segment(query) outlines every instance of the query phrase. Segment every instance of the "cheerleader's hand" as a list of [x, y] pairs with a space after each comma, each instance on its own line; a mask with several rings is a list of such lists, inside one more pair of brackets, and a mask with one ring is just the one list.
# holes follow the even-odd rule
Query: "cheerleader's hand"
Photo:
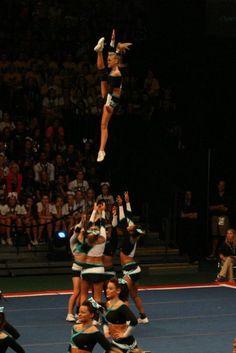
[[113, 112], [113, 108], [110, 106], [106, 105], [105, 108], [106, 109], [108, 113], [112, 113]]
[[123, 201], [120, 195], [117, 195], [117, 196], [116, 200], [119, 206], [122, 206]]

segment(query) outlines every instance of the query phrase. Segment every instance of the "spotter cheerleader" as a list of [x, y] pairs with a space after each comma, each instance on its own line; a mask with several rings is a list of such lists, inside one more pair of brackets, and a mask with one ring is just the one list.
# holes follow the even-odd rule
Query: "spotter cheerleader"
[[[90, 247], [87, 253], [86, 262], [83, 266], [81, 273], [82, 278], [81, 287], [81, 303], [85, 301], [88, 297], [88, 292], [91, 287], [96, 302], [101, 302], [102, 296], [102, 292], [104, 280], [104, 272], [103, 255], [106, 242], [105, 215], [105, 202], [100, 201], [97, 205], [95, 202], [93, 212], [92, 212], [86, 233], [86, 239], [87, 243]], [[96, 218], [99, 213], [100, 215], [100, 219], [96, 221], [96, 224], [94, 223]], [[95, 225], [99, 223], [99, 221], [100, 225]]]
[[126, 281], [129, 289], [129, 293], [137, 308], [139, 312], [140, 317], [138, 319], [138, 323], [147, 324], [149, 320], [144, 311], [144, 307], [141, 298], [138, 293], [138, 280], [140, 279], [141, 271], [140, 266], [136, 263], [135, 258], [135, 254], [137, 245], [139, 238], [145, 233], [133, 223], [131, 219], [132, 212], [128, 192], [125, 192], [124, 196], [126, 207], [126, 216], [124, 210], [122, 197], [120, 196], [117, 197], [117, 201], [119, 206], [119, 223], [117, 227], [117, 232], [120, 236], [120, 243], [119, 247], [120, 251], [120, 261], [122, 268], [123, 273], [123, 277]]
[[80, 277], [82, 268], [86, 261], [86, 254], [88, 250], [88, 247], [85, 242], [85, 230], [86, 214], [83, 214], [80, 223], [75, 225], [71, 230], [72, 234], [70, 238], [70, 246], [71, 252], [74, 258], [72, 266], [72, 276], [73, 292], [69, 299], [68, 304], [68, 313], [66, 317], [66, 321], [73, 322], [77, 319], [74, 314], [74, 309], [76, 305], [79, 306], [80, 295], [81, 279]]

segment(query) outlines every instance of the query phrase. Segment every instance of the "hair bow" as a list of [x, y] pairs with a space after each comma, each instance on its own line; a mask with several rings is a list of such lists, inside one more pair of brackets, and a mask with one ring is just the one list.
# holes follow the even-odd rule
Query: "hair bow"
[[90, 297], [88, 300], [92, 305], [95, 309], [98, 309], [102, 306], [98, 304], [93, 298], [94, 297]]
[[127, 281], [122, 278], [119, 278], [118, 281], [119, 284], [127, 284]]

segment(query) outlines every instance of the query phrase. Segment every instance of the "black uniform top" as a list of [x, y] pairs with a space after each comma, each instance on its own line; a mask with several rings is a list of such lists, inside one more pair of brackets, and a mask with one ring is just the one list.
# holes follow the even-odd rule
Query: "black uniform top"
[[113, 93], [113, 89], [116, 88], [121, 88], [122, 82], [122, 76], [116, 76], [108, 75], [108, 89], [109, 93]]
[[137, 320], [134, 314], [133, 313], [126, 304], [122, 304], [118, 308], [112, 309], [114, 308], [108, 308], [106, 309], [105, 318], [106, 322], [114, 324], [123, 324], [127, 322], [129, 322], [129, 325], [132, 326], [136, 326], [137, 324]]
[[110, 343], [100, 331], [90, 332], [85, 332], [82, 330], [75, 330], [73, 327], [73, 332], [71, 338], [71, 344], [79, 349], [87, 350], [88, 351], [92, 352], [94, 347], [98, 342], [104, 350], [105, 349], [107, 353], [111, 347]]
[[126, 229], [121, 237], [120, 242], [120, 247], [119, 245], [120, 251], [121, 251], [127, 256], [134, 257], [136, 249], [138, 238], [136, 235], [136, 233], [134, 234], [130, 234]]
[[[130, 309], [126, 304], [122, 304], [117, 308], [113, 309], [111, 306], [111, 308], [107, 308], [105, 313], [104, 320], [104, 324], [124, 324], [128, 322], [129, 322], [129, 326], [133, 327], [137, 325], [137, 319], [133, 313]], [[131, 334], [130, 336], [122, 338], [117, 339], [113, 339], [113, 341], [124, 344], [132, 345], [135, 340], [135, 339]]]
[[3, 329], [15, 339], [18, 339], [20, 336], [19, 332], [10, 324], [6, 321], [5, 321]]
[[1, 353], [5, 353], [9, 347], [10, 348], [15, 352], [18, 353], [25, 353], [25, 351], [18, 343], [14, 338], [8, 335], [4, 338], [0, 338], [0, 351]]
[[115, 228], [112, 228], [112, 230], [110, 238], [107, 238], [105, 247], [104, 251], [104, 255], [107, 256], [112, 256], [114, 255], [118, 245], [118, 241], [117, 237], [116, 230]]

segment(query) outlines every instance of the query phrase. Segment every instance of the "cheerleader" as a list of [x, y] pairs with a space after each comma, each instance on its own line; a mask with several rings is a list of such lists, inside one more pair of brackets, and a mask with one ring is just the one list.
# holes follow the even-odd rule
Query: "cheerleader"
[[71, 230], [70, 245], [71, 252], [74, 258], [72, 266], [72, 276], [73, 292], [69, 299], [68, 304], [68, 312], [66, 317], [66, 321], [73, 322], [77, 319], [74, 314], [74, 309], [76, 305], [79, 306], [80, 296], [81, 279], [80, 277], [82, 268], [86, 261], [86, 253], [88, 249], [85, 243], [85, 232], [86, 214], [83, 214], [80, 223], [75, 225]]
[[105, 270], [105, 281], [108, 280], [116, 275], [116, 274], [113, 262], [114, 257], [117, 249], [118, 243], [116, 229], [118, 216], [117, 211], [117, 206], [115, 203], [112, 207], [112, 223], [107, 223], [106, 226], [106, 232], [107, 238], [103, 256], [103, 262]]
[[123, 205], [123, 199], [118, 195], [117, 200], [119, 207], [119, 223], [117, 227], [120, 234], [120, 262], [122, 267], [123, 277], [126, 281], [129, 289], [129, 293], [137, 308], [139, 312], [140, 317], [138, 319], [138, 323], [143, 324], [149, 323], [149, 320], [145, 313], [143, 304], [141, 298], [138, 293], [138, 282], [140, 278], [141, 272], [140, 266], [136, 263], [135, 258], [135, 254], [137, 245], [139, 238], [145, 233], [133, 223], [131, 219], [132, 213], [128, 192], [125, 192], [124, 196], [126, 207], [126, 214], [125, 216]]
[[89, 247], [86, 258], [86, 262], [83, 267], [81, 274], [82, 278], [81, 287], [81, 303], [87, 299], [89, 289], [91, 288], [94, 295], [95, 302], [101, 302], [102, 297], [102, 293], [104, 278], [104, 272], [103, 255], [106, 242], [105, 215], [105, 202], [100, 201], [99, 204], [94, 203], [94, 209], [91, 215], [90, 219], [86, 233], [86, 240]]
[[112, 339], [112, 346], [121, 350], [121, 352], [126, 353], [130, 352], [137, 353], [142, 353], [143, 351], [138, 348], [136, 340], [133, 335], [134, 329], [138, 322], [135, 316], [128, 306], [124, 303], [123, 298], [126, 298], [125, 288], [123, 285], [123, 281], [114, 277], [108, 281], [106, 288], [106, 297], [107, 299], [104, 317], [103, 318], [103, 329], [105, 337]]
[[4, 310], [4, 307], [0, 307], [0, 351], [1, 353], [5, 353], [9, 347], [10, 348], [15, 352], [18, 353], [25, 353], [25, 351], [22, 347], [16, 340], [20, 335], [16, 329], [6, 321]]
[[94, 317], [97, 313], [97, 308], [90, 300], [86, 300], [80, 307], [79, 312], [79, 323], [73, 326], [70, 342], [69, 348], [69, 352], [74, 353], [92, 353], [94, 348], [97, 343], [106, 351], [103, 353], [122, 353], [122, 351], [111, 347], [111, 343], [107, 340], [103, 333], [99, 331], [97, 327], [93, 323]]
[[105, 41], [104, 37], [100, 38], [97, 44], [94, 49], [97, 53], [97, 67], [101, 74], [101, 95], [105, 102], [103, 109], [101, 123], [101, 132], [100, 145], [97, 160], [98, 162], [102, 162], [106, 156], [105, 149], [108, 138], [108, 125], [111, 118], [115, 109], [119, 103], [120, 98], [122, 90], [122, 75], [119, 67], [121, 60], [121, 54], [130, 48], [128, 47], [133, 43], [118, 43], [115, 49], [115, 31], [113, 29], [111, 39], [110, 46], [107, 59], [107, 69], [104, 62], [103, 52]]

